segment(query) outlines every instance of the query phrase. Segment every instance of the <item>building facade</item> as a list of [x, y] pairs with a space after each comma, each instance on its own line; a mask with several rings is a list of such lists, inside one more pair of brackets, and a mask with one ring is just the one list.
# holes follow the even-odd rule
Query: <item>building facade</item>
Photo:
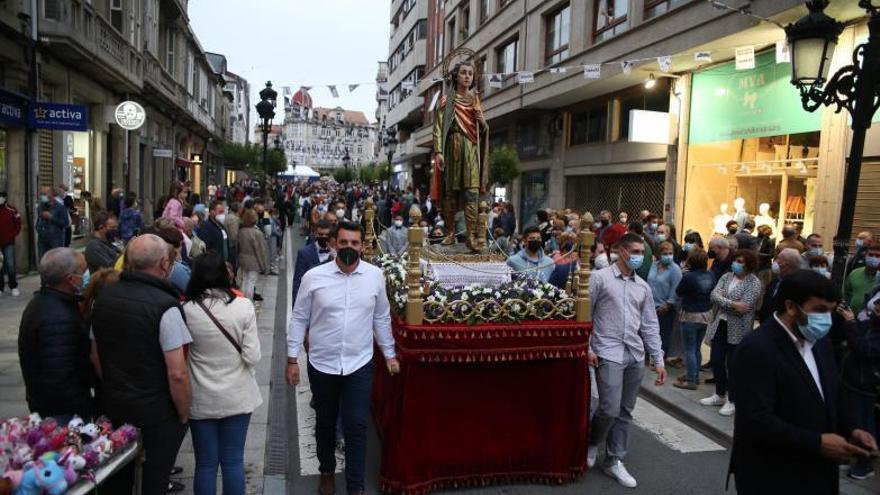
[[[823, 109], [812, 116], [791, 107], [792, 96], [797, 104], [797, 90], [789, 84], [779, 84], [789, 66], [775, 61], [775, 44], [786, 36], [775, 24], [715, 7], [701, 0], [471, 0], [453, 1], [427, 0], [426, 66], [413, 95], [422, 106], [419, 123], [403, 106], [397, 135], [407, 149], [419, 151], [430, 148], [435, 96], [442, 90], [442, 61], [459, 46], [474, 50], [478, 74], [500, 74], [498, 82], [490, 85], [484, 76], [476, 83], [490, 126], [490, 147], [509, 145], [519, 153], [523, 175], [506, 188], [506, 197], [514, 202], [521, 227], [532, 223], [536, 209], [570, 207], [594, 212], [604, 208], [633, 212], [645, 208], [661, 213], [682, 232], [692, 228], [708, 235], [724, 203], [733, 217], [738, 197], [745, 212], [755, 216], [764, 211], [776, 226], [791, 220], [803, 225], [805, 232], [821, 232], [829, 244], [837, 222], [835, 204], [839, 204], [848, 137], [846, 115]], [[866, 36], [864, 13], [852, 2], [832, 2], [826, 13], [849, 23], [834, 54], [837, 66], [850, 59], [855, 41]], [[785, 26], [807, 14], [802, 1], [754, 2], [751, 12]], [[736, 47], [754, 46], [757, 66], [749, 72], [730, 69]], [[736, 130], [713, 129], [737, 120], [723, 113], [738, 101], [752, 106], [738, 115], [751, 124]], [[599, 78], [585, 78], [583, 67], [601, 63]], [[516, 72], [533, 71], [535, 81], [519, 85]], [[394, 92], [392, 88], [388, 122], [395, 123]], [[671, 67], [660, 69], [660, 56], [670, 56]], [[392, 2], [393, 17], [408, 2]], [[867, 157], [864, 175], [877, 169]], [[758, 125], [762, 116], [772, 116], [775, 123]], [[723, 77], [731, 87], [711, 87]], [[424, 176], [412, 184], [427, 189]], [[397, 75], [390, 72], [389, 84], [393, 89]], [[870, 222], [856, 219], [857, 228]], [[716, 120], [699, 119], [716, 114]], [[865, 154], [876, 157], [877, 149]], [[810, 124], [787, 125], [792, 121]]]
[[311, 97], [306, 90], [301, 88], [294, 95], [286, 109], [282, 133], [282, 140], [289, 169], [299, 165], [305, 165], [317, 170], [326, 171], [345, 166], [359, 167], [375, 162], [377, 138], [376, 126], [371, 124], [363, 112], [346, 110], [339, 107], [334, 108], [314, 107]]
[[[89, 233], [90, 208], [86, 198], [97, 198], [105, 205], [114, 188], [136, 191], [146, 217], [151, 219], [172, 179], [191, 180], [195, 191], [201, 193], [207, 182], [209, 168], [219, 164], [218, 146], [227, 135], [227, 99], [222, 97], [223, 81], [213, 70], [188, 21], [186, 0], [40, 0], [33, 2], [0, 2], [0, 101], [13, 115], [0, 118], [0, 190], [8, 191], [10, 202], [21, 210], [28, 225], [34, 225], [38, 187], [68, 184], [78, 210], [73, 217], [75, 237]], [[143, 127], [127, 132], [116, 124], [113, 112], [118, 104], [129, 99], [141, 103], [147, 115]], [[35, 266], [34, 231], [28, 227], [18, 238], [18, 267]]]

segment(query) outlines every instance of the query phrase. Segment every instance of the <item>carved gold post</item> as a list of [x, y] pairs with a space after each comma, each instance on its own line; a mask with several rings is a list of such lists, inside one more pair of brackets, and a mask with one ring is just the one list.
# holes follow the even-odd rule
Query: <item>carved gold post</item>
[[367, 261], [372, 263], [374, 260], [374, 245], [376, 237], [374, 226], [375, 214], [375, 204], [372, 197], [368, 197], [365, 204], [365, 220], [366, 224], [365, 229], [365, 237], [364, 254]]
[[595, 234], [590, 231], [593, 221], [593, 217], [588, 211], [582, 218], [579, 236], [579, 266], [577, 278], [576, 309], [576, 321], [581, 322], [587, 322], [591, 321], [591, 304], [589, 292], [590, 263], [591, 253], [591, 249], [595, 240]]
[[486, 248], [487, 244], [488, 216], [488, 204], [484, 201], [480, 201], [479, 206], [479, 212], [477, 224], [477, 244], [475, 247], [477, 251], [482, 251]]
[[407, 268], [407, 284], [408, 290], [407, 295], [406, 314], [407, 324], [412, 325], [419, 325], [423, 323], [423, 307], [421, 295], [420, 278], [420, 254], [424, 237], [424, 233], [419, 224], [421, 217], [421, 211], [417, 205], [413, 205], [410, 210], [409, 214], [410, 222], [410, 227], [408, 231], [408, 240], [409, 244], [408, 251], [409, 260]]

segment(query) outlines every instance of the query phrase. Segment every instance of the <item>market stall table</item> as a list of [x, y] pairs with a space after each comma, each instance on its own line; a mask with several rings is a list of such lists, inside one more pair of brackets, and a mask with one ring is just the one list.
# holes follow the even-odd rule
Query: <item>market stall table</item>
[[407, 325], [403, 320], [394, 320], [393, 329], [401, 361], [401, 374], [391, 376], [377, 365], [373, 390], [374, 415], [382, 444], [381, 490], [412, 495], [440, 489], [504, 483], [532, 483], [561, 484], [578, 478], [586, 469], [589, 399], [588, 350], [590, 323], [561, 320], [511, 323]]

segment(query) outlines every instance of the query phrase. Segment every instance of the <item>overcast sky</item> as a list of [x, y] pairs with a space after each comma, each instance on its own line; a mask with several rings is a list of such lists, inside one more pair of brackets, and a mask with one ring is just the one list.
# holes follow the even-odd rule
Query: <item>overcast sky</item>
[[[251, 86], [251, 125], [257, 120], [254, 106], [259, 99], [258, 93], [270, 79], [282, 102], [282, 86], [291, 86], [294, 93], [300, 86], [312, 86], [310, 93], [316, 106], [330, 107], [341, 106], [346, 109], [363, 111], [371, 122], [375, 120], [375, 79], [378, 61], [387, 59], [390, 11], [390, 0], [210, 0], [189, 0], [189, 14], [192, 26], [205, 51], [220, 53], [227, 57], [228, 70], [247, 79]], [[340, 98], [333, 98], [326, 85], [337, 84]], [[274, 123], [280, 123], [283, 110], [279, 104]], [[353, 93], [349, 93], [347, 84], [362, 83]]]

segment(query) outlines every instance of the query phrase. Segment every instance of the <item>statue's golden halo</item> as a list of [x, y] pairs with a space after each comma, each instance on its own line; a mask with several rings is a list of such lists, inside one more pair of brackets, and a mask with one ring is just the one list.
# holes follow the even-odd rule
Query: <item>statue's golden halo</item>
[[450, 53], [444, 60], [442, 66], [442, 76], [445, 81], [449, 74], [450, 66], [454, 66], [455, 63], [468, 61], [474, 65], [474, 82], [478, 81], [482, 76], [481, 69], [476, 62], [476, 52], [469, 48], [459, 47]]

